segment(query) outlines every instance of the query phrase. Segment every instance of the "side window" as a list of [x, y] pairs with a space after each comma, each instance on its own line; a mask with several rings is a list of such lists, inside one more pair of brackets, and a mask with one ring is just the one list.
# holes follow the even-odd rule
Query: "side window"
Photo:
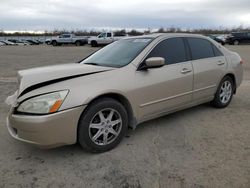
[[223, 55], [215, 45], [211, 44], [214, 52], [214, 56], [223, 56]]
[[107, 33], [107, 37], [111, 37], [111, 33]]
[[106, 37], [106, 33], [100, 33], [102, 34], [98, 35], [98, 38], [102, 38]]
[[183, 39], [181, 38], [171, 38], [163, 41], [158, 44], [157, 45], [149, 54], [147, 57], [147, 58], [152, 57], [161, 57], [165, 58], [166, 64], [172, 64], [176, 63], [183, 62], [187, 61], [186, 52], [186, 51]]
[[214, 55], [213, 48], [209, 40], [198, 38], [187, 38], [190, 48], [192, 56], [193, 61], [194, 60], [206, 58], [214, 57]]

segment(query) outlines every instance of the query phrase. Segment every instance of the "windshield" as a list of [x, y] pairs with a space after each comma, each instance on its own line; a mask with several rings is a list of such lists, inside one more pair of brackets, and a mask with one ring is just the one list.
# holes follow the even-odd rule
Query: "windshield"
[[92, 55], [81, 62], [83, 64], [90, 64], [99, 66], [116, 67], [122, 67], [128, 64], [146, 47], [152, 40], [151, 38], [135, 38], [131, 39], [126, 39], [120, 40], [109, 45], [103, 48]]

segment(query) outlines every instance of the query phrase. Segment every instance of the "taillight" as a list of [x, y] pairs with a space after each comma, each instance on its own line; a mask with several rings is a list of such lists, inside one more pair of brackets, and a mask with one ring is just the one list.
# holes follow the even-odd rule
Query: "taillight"
[[240, 62], [241, 65], [244, 63], [242, 59]]

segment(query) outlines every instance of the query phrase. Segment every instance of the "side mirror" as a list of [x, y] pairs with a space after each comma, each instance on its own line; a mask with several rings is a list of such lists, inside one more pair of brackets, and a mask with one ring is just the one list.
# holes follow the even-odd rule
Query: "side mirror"
[[165, 59], [161, 57], [152, 57], [147, 59], [146, 58], [145, 63], [141, 64], [140, 68], [138, 69], [142, 70], [146, 70], [152, 68], [157, 68], [161, 67], [165, 65]]

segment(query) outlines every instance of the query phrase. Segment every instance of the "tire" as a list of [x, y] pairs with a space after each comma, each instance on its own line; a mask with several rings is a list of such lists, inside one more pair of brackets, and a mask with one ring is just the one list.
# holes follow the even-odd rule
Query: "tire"
[[240, 43], [238, 40], [234, 40], [233, 43], [235, 45], [239, 45]]
[[211, 103], [214, 107], [219, 108], [223, 108], [227, 107], [230, 103], [232, 99], [234, 91], [235, 86], [233, 81], [231, 77], [227, 76], [223, 78], [218, 87], [214, 98], [212, 102]]
[[110, 150], [117, 146], [121, 141], [125, 135], [127, 131], [128, 127], [128, 115], [126, 110], [124, 106], [117, 101], [113, 99], [109, 98], [102, 98], [93, 102], [86, 110], [81, 116], [78, 125], [78, 141], [82, 148], [92, 152], [97, 152], [95, 153], [104, 152]]
[[97, 47], [98, 45], [96, 41], [91, 41], [91, 46], [93, 47]]
[[77, 46], [81, 46], [81, 42], [80, 41], [76, 41], [75, 44]]
[[52, 41], [52, 43], [50, 43], [54, 46], [57, 46], [58, 45], [56, 41]]

